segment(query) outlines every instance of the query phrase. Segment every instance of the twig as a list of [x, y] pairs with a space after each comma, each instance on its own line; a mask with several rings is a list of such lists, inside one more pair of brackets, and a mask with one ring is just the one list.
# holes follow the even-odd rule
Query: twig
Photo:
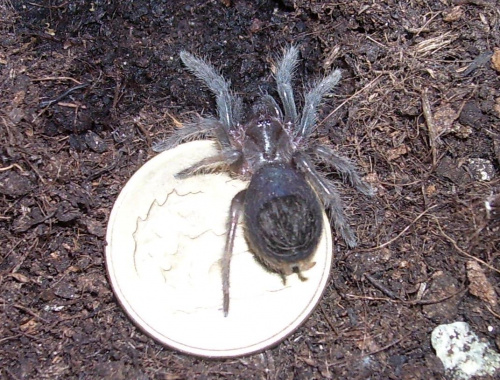
[[16, 380], [20, 379], [19, 380], [21, 379], [13, 373], [9, 368], [4, 368], [5, 372], [9, 374], [12, 378], [12, 379]]
[[331, 329], [337, 336], [339, 335], [337, 329], [336, 329], [334, 324], [327, 313], [326, 312], [321, 304], [320, 305], [320, 310]]
[[347, 103], [352, 100], [358, 96], [362, 93], [366, 91], [376, 83], [380, 78], [383, 74], [379, 74], [378, 76], [371, 81], [361, 89], [348, 98], [338, 106], [331, 112], [320, 122], [318, 123], [316, 128], [323, 124], [325, 120], [327, 120], [335, 113]]
[[20, 310], [25, 312], [30, 315], [46, 323], [49, 323], [49, 321], [40, 316], [28, 308], [18, 304], [12, 304], [12, 306]]
[[482, 264], [492, 270], [500, 274], [500, 270], [496, 268], [482, 260], [466, 252], [458, 246], [457, 242], [452, 238], [444, 232], [437, 218], [434, 218], [439, 229], [443, 237], [444, 237], [453, 245], [455, 249], [463, 255], [472, 259]]
[[13, 168], [14, 167], [15, 167], [20, 170], [21, 173], [25, 173], [25, 172], [21, 166], [17, 164], [12, 164], [8, 166], [3, 168], [0, 168], [0, 172], [9, 170]]
[[30, 160], [26, 160], [26, 162], [30, 167], [32, 170], [38, 177], [42, 183], [42, 184], [46, 184], [46, 182], [45, 180], [40, 173], [38, 169], [34, 166]]
[[396, 302], [401, 302], [400, 300], [396, 300], [389, 298], [382, 297], [362, 296], [354, 294], [345, 294], [345, 296], [349, 299], [361, 299], [373, 301], [377, 301]]
[[[24, 232], [28, 230], [28, 229], [32, 227], [40, 224], [43, 223], [54, 216], [55, 215], [57, 210], [51, 212], [45, 216], [43, 218], [34, 220], [30, 223], [26, 225], [15, 228], [14, 229], [15, 232]], [[18, 268], [17, 267], [16, 272]]]
[[[25, 312], [30, 315], [44, 322], [49, 323], [51, 322], [47, 320], [37, 314], [28, 308], [19, 304], [9, 304], [15, 308]], [[0, 302], [2, 302], [4, 306], [5, 306], [9, 305], [4, 298], [0, 298]]]
[[395, 237], [392, 239], [376, 247], [356, 250], [359, 252], [372, 250], [377, 249], [381, 249], [391, 244], [398, 239], [414, 224], [422, 217], [429, 212], [429, 211], [438, 206], [437, 204], [432, 206], [425, 210], [421, 213], [407, 226]]
[[116, 113], [116, 109], [117, 105], [121, 98], [121, 77], [117, 77], [116, 79], [116, 83], [114, 91], [113, 101], [112, 103], [111, 110]]
[[403, 339], [408, 337], [411, 334], [408, 334], [408, 335], [401, 338], [399, 338], [388, 344], [374, 351], [367, 353], [366, 356], [370, 356], [381, 352], [386, 350], [391, 347], [397, 344], [403, 340]]
[[81, 105], [73, 103], [62, 102], [58, 102], [58, 105], [62, 107], [65, 107], [79, 109], [86, 109], [88, 108], [84, 105]]
[[[425, 57], [430, 54], [434, 54], [445, 46], [450, 44], [458, 36], [450, 31], [441, 35], [424, 40], [415, 45], [411, 50], [418, 54], [420, 54], [420, 58]], [[451, 35], [450, 39], [448, 37]]]
[[90, 85], [88, 83], [84, 83], [73, 87], [69, 89], [62, 94], [53, 99], [45, 101], [40, 102], [39, 107], [42, 108], [48, 107], [55, 103], [59, 102], [61, 100], [72, 93], [73, 92], [78, 90], [84, 88], [88, 87]]
[[65, 2], [61, 4], [53, 6], [53, 5], [48, 6], [43, 4], [40, 4], [32, 2], [28, 2], [28, 4], [38, 7], [43, 8], [52, 9], [56, 9], [65, 7], [68, 3], [69, 2]]
[[492, 313], [496, 318], [500, 319], [500, 315], [492, 310], [489, 306], [486, 306], [486, 307], [490, 313]]
[[141, 131], [144, 136], [145, 139], [148, 147], [151, 147], [152, 143], [151, 144], [151, 139], [148, 131], [144, 125], [140, 122], [139, 118], [136, 118], [134, 121], [135, 126]]
[[92, 181], [101, 176], [101, 175], [114, 169], [120, 161], [123, 154], [122, 150], [119, 150], [116, 158], [111, 164], [89, 175], [87, 178], [88, 181]]
[[371, 284], [392, 299], [399, 301], [407, 305], [425, 305], [434, 304], [438, 303], [443, 302], [457, 295], [466, 290], [466, 288], [461, 289], [457, 292], [439, 299], [421, 300], [422, 299], [412, 300], [405, 300], [395, 294], [370, 275], [365, 272], [364, 276]]
[[[34, 247], [38, 244], [38, 239], [35, 239], [34, 243], [29, 247], [20, 259], [18, 263], [12, 268], [11, 273], [12, 274], [17, 272], [31, 252], [33, 252]], [[9, 253], [9, 254], [13, 251], [14, 251], [17, 246], [23, 241], [19, 239], [19, 243], [14, 246]]]
[[402, 302], [408, 305], [427, 305], [440, 303], [454, 297], [467, 290], [467, 288], [465, 287], [454, 293], [450, 295], [448, 295], [438, 299], [422, 300], [406, 301]]
[[24, 335], [22, 334], [18, 334], [16, 335], [7, 336], [5, 337], [0, 339], [0, 344], [1, 344], [6, 341], [19, 338], [20, 337]]
[[432, 163], [433, 169], [437, 162], [437, 146], [436, 148], [437, 141], [437, 137], [434, 119], [431, 109], [430, 103], [427, 94], [427, 88], [422, 91], [421, 95], [422, 105], [424, 117], [426, 121], [427, 126], [429, 135], [429, 144], [431, 148], [432, 159]]
[[440, 11], [436, 13], [431, 17], [429, 19], [424, 25], [419, 28], [405, 28], [408, 32], [416, 34], [412, 37], [415, 38], [425, 31], [428, 31], [428, 25], [438, 16], [442, 14], [442, 12]]
[[363, 299], [373, 301], [384, 301], [388, 302], [401, 303], [405, 305], [411, 306], [418, 305], [427, 305], [440, 303], [454, 297], [467, 290], [467, 288], [463, 288], [458, 291], [450, 295], [448, 295], [438, 299], [406, 301], [396, 297], [396, 299], [380, 297], [363, 296], [352, 294], [346, 294], [347, 298], [358, 299]]
[[395, 299], [403, 301], [400, 297], [394, 294], [394, 293], [384, 286], [378, 281], [369, 274], [365, 272], [364, 276], [373, 286], [381, 291], [389, 297], [393, 299]]
[[171, 119], [174, 124], [175, 127], [178, 128], [182, 128], [183, 124], [181, 121], [180, 121], [175, 117], [167, 111], [164, 113]]
[[31, 80], [34, 82], [43, 81], [62, 80], [67, 80], [72, 81], [78, 85], [82, 84], [83, 83], [73, 78], [69, 77], [61, 76], [63, 77], [53, 77], [35, 78]]

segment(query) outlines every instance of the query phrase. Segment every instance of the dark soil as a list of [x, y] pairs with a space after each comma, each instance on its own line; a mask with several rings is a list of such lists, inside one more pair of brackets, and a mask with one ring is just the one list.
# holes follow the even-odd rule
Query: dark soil
[[[500, 310], [496, 298], [500, 290], [500, 181], [500, 77], [491, 56], [500, 46], [500, 11], [495, 0], [401, 1], [376, 2], [367, 0], [340, 2], [295, 0], [129, 1], [1, 0], [0, 7], [0, 372], [2, 378], [162, 379], [200, 378], [283, 379], [341, 378], [346, 379], [445, 379], [444, 371], [431, 346], [430, 333], [437, 324], [464, 321], [498, 349], [500, 345]], [[349, 251], [338, 238], [330, 283], [319, 307], [301, 328], [275, 348], [242, 359], [208, 360], [191, 357], [161, 346], [136, 328], [118, 305], [107, 280], [104, 259], [106, 223], [116, 197], [130, 176], [153, 155], [151, 144], [171, 132], [175, 119], [184, 120], [193, 112], [213, 112], [214, 100], [182, 66], [178, 54], [183, 48], [210, 58], [250, 104], [262, 90], [274, 91], [270, 67], [279, 50], [292, 43], [299, 45], [302, 60], [296, 74], [299, 88], [336, 66], [343, 70], [343, 79], [335, 95], [326, 103], [318, 130], [319, 138], [356, 161], [378, 191], [374, 199], [365, 198], [343, 186], [347, 212], [361, 242], [359, 249]]]

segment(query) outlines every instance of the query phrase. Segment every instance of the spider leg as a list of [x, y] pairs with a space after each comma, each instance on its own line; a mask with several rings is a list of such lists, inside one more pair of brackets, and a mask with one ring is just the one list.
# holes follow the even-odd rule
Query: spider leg
[[218, 114], [220, 121], [224, 126], [227, 133], [231, 129], [236, 126], [239, 121], [239, 114], [241, 107], [241, 102], [238, 97], [234, 96], [231, 92], [230, 87], [230, 82], [225, 80], [216, 70], [212, 65], [201, 59], [194, 56], [186, 51], [182, 51], [180, 54], [181, 59], [188, 69], [199, 79], [204, 82], [207, 87], [215, 94], [217, 106]]
[[282, 121], [283, 117], [281, 109], [274, 98], [268, 94], [263, 94], [259, 102], [255, 103], [252, 108], [253, 115], [265, 114], [273, 116]]
[[312, 133], [317, 120], [317, 109], [325, 95], [332, 90], [332, 88], [341, 80], [341, 74], [340, 70], [335, 70], [316, 84], [310, 91], [306, 93], [304, 105], [299, 127], [298, 126], [297, 136], [307, 138]]
[[336, 231], [342, 236], [344, 240], [350, 248], [356, 247], [357, 243], [356, 237], [348, 222], [343, 210], [342, 201], [333, 183], [320, 175], [315, 169], [313, 164], [305, 154], [301, 152], [296, 152], [293, 157], [293, 160], [299, 170], [304, 173], [308, 181], [314, 189], [320, 198], [325, 208], [329, 210]]
[[237, 225], [244, 208], [244, 204], [246, 188], [235, 195], [231, 202], [228, 224], [228, 231], [226, 237], [226, 241], [222, 261], [222, 279], [223, 301], [223, 308], [224, 316], [227, 317], [229, 309], [229, 305], [230, 299], [229, 295], [230, 281], [230, 264], [233, 251]]
[[316, 146], [311, 149], [311, 153], [321, 162], [336, 169], [342, 176], [347, 178], [351, 185], [358, 191], [365, 195], [370, 196], [374, 196], [374, 191], [371, 186], [362, 180], [354, 164], [346, 158], [341, 156], [333, 150], [325, 146]]
[[216, 155], [205, 158], [191, 166], [183, 170], [176, 174], [176, 178], [185, 178], [195, 174], [202, 170], [212, 170], [224, 165], [228, 166], [234, 163], [240, 159], [242, 155], [241, 150], [230, 149], [223, 150]]
[[193, 122], [186, 123], [180, 128], [174, 131], [174, 133], [164, 140], [159, 141], [153, 144], [152, 148], [154, 152], [161, 152], [175, 147], [183, 142], [196, 140], [205, 137], [216, 137], [223, 148], [230, 148], [230, 142], [229, 137], [223, 126], [218, 120], [207, 118], [201, 118]]
[[298, 49], [292, 45], [288, 50], [285, 51], [283, 56], [276, 66], [276, 75], [277, 88], [279, 96], [283, 105], [285, 116], [285, 122], [297, 122], [297, 114], [292, 85], [293, 72], [297, 64], [298, 54]]

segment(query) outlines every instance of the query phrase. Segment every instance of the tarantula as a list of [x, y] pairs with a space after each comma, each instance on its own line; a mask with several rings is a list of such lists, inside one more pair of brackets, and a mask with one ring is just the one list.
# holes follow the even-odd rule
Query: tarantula
[[302, 113], [298, 115], [292, 88], [292, 78], [298, 59], [298, 49], [290, 46], [276, 64], [275, 77], [282, 109], [271, 95], [265, 93], [245, 118], [241, 99], [231, 92], [229, 83], [209, 63], [185, 51], [180, 52], [180, 56], [185, 66], [215, 94], [218, 118], [201, 118], [185, 125], [164, 142], [156, 145], [155, 150], [160, 151], [171, 148], [184, 141], [204, 137], [215, 137], [220, 149], [218, 154], [204, 159], [179, 173], [179, 177], [190, 176], [208, 168], [226, 167], [234, 174], [250, 181], [248, 188], [238, 193], [232, 200], [229, 212], [228, 229], [222, 262], [223, 300], [223, 315], [227, 316], [229, 308], [229, 271], [237, 224], [242, 215], [245, 228], [245, 235], [251, 250], [264, 265], [284, 276], [295, 273], [303, 280], [302, 272], [313, 266], [312, 258], [320, 239], [323, 227], [322, 207], [328, 210], [336, 230], [343, 238], [349, 247], [356, 247], [356, 238], [345, 217], [341, 200], [333, 183], [315, 170], [315, 162], [335, 168], [341, 176], [347, 178], [353, 187], [365, 195], [373, 195], [373, 189], [362, 181], [354, 165], [329, 147], [315, 143], [311, 139], [317, 120], [317, 110], [324, 96], [339, 82], [341, 75], [340, 70], [335, 70], [321, 80], [305, 95]]

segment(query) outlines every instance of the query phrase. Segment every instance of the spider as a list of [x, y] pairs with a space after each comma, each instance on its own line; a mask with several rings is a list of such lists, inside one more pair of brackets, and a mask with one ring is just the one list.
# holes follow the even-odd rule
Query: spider
[[270, 94], [263, 94], [258, 102], [252, 106], [250, 112], [244, 113], [241, 99], [231, 92], [229, 83], [207, 62], [185, 51], [180, 52], [181, 60], [189, 70], [209, 88], [216, 98], [218, 118], [200, 118], [183, 126], [167, 139], [153, 147], [157, 151], [169, 149], [185, 141], [204, 137], [215, 138], [219, 147], [218, 154], [205, 158], [179, 173], [178, 177], [190, 176], [204, 170], [225, 167], [233, 174], [249, 181], [248, 187], [234, 196], [229, 209], [228, 228], [222, 262], [223, 313], [227, 317], [229, 309], [229, 283], [230, 263], [237, 224], [243, 218], [245, 236], [253, 253], [263, 265], [284, 277], [295, 272], [301, 280], [306, 280], [302, 273], [316, 264], [312, 260], [323, 229], [322, 208], [328, 210], [335, 229], [351, 248], [357, 246], [357, 239], [344, 214], [342, 202], [334, 184], [314, 168], [317, 163], [332, 167], [358, 191], [370, 197], [374, 192], [372, 187], [363, 181], [352, 163], [327, 146], [316, 143], [312, 138], [317, 119], [317, 110], [323, 98], [341, 79], [340, 69], [335, 70], [314, 85], [311, 90], [305, 93], [303, 111], [299, 114], [296, 107], [292, 85], [293, 73], [298, 61], [299, 50], [293, 46], [285, 50], [275, 67], [275, 76], [281, 107]]

